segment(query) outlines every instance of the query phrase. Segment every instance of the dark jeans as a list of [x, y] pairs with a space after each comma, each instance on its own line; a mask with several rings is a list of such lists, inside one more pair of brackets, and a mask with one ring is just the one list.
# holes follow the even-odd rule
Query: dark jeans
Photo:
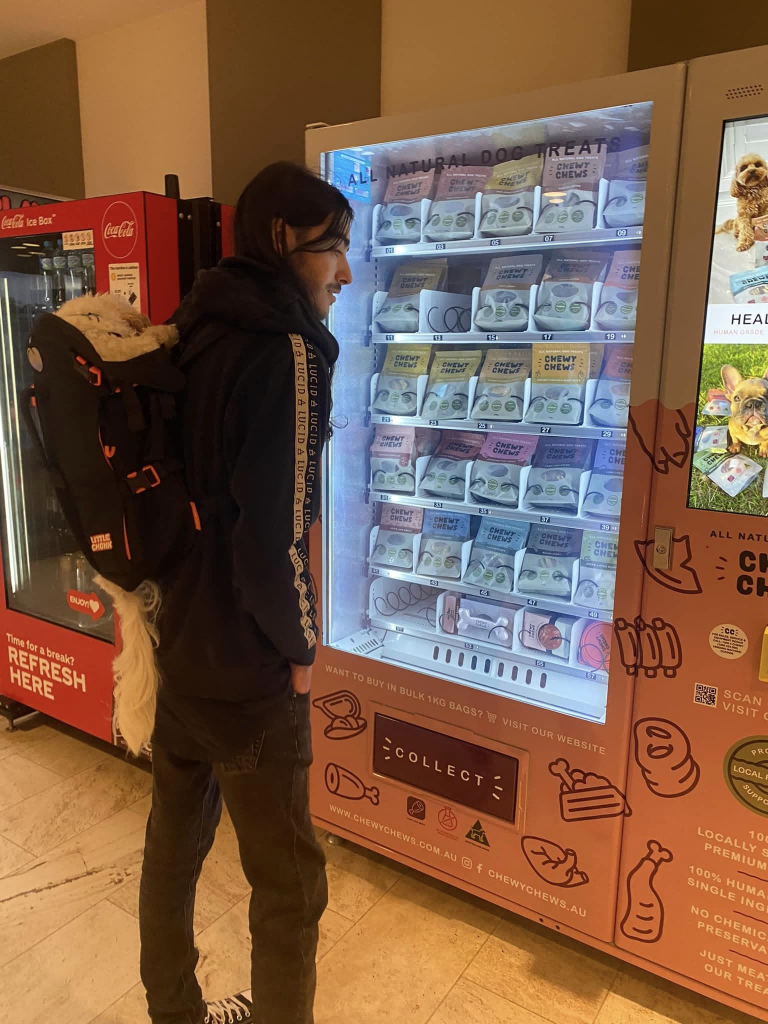
[[193, 932], [195, 888], [204, 860], [212, 846], [224, 799], [236, 831], [244, 874], [252, 888], [249, 916], [252, 945], [252, 996], [257, 1024], [312, 1024], [316, 977], [315, 964], [319, 920], [327, 904], [325, 860], [311, 824], [308, 806], [308, 769], [312, 759], [308, 696], [290, 694], [260, 724], [249, 751], [228, 761], [188, 760], [157, 744], [153, 745], [153, 800], [147, 830], [140, 894], [141, 972], [153, 1024], [201, 1024], [207, 1011], [195, 973], [198, 957]]

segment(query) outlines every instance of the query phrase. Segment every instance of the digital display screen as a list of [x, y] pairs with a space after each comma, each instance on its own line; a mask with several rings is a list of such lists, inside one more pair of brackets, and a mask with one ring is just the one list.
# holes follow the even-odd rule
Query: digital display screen
[[713, 227], [707, 307], [697, 399], [694, 448], [688, 498], [688, 507], [750, 515], [768, 516], [768, 199], [768, 116], [724, 123], [717, 200]]

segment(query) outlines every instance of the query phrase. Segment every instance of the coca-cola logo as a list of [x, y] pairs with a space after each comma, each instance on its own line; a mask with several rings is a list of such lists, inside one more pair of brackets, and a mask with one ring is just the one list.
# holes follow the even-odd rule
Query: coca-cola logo
[[24, 215], [19, 213], [12, 216], [4, 216], [0, 224], [3, 229], [23, 228], [25, 223]]
[[102, 222], [102, 236], [106, 250], [115, 259], [126, 259], [134, 250], [137, 240], [137, 219], [133, 210], [126, 202], [119, 200], [110, 204], [104, 214]]

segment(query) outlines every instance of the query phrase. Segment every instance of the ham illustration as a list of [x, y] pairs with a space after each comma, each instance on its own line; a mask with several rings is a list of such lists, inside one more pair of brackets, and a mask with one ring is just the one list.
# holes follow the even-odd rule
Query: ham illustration
[[571, 849], [564, 849], [552, 841], [532, 836], [524, 836], [521, 841], [523, 852], [530, 866], [541, 879], [553, 885], [561, 887], [576, 887], [588, 883], [589, 879], [586, 873], [578, 870], [576, 853]]

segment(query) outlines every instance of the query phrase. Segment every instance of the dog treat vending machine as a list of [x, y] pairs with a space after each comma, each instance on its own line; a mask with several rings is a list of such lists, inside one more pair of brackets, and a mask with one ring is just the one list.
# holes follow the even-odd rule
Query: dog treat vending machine
[[12, 721], [34, 708], [101, 738], [112, 741], [112, 663], [120, 633], [107, 596], [94, 583], [93, 574], [66, 523], [38, 451], [23, 422], [20, 399], [22, 389], [33, 381], [25, 350], [32, 322], [39, 313], [55, 311], [65, 300], [97, 291], [123, 295], [155, 323], [163, 323], [174, 311], [198, 269], [214, 264], [231, 250], [232, 210], [205, 199], [181, 200], [144, 192], [13, 209], [0, 209], [0, 475], [2, 486], [2, 599], [0, 603], [0, 630], [6, 650], [0, 675], [0, 708]]
[[314, 674], [315, 746], [313, 814], [326, 828], [551, 927], [768, 1020], [768, 639], [768, 533], [759, 518], [768, 515], [768, 284], [768, 50], [760, 49], [482, 104], [308, 131], [308, 161], [349, 196], [355, 213], [349, 260], [355, 278], [332, 309], [331, 326], [340, 343], [322, 528], [311, 551], [322, 604], [322, 640]]

